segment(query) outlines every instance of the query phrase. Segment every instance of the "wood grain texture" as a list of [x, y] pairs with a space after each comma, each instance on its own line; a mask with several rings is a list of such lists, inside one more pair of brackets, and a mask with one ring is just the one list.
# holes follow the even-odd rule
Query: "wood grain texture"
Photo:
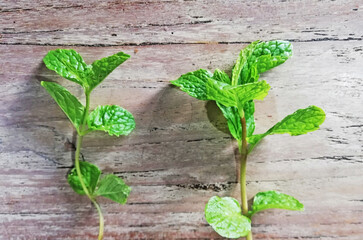
[[159, 0], [139, 1], [65, 1], [4, 1], [0, 3], [0, 198], [0, 239], [83, 239], [95, 239], [98, 227], [97, 214], [87, 199], [76, 195], [68, 185], [65, 178], [73, 163], [75, 133], [66, 117], [40, 85], [40, 80], [56, 80], [83, 100], [81, 89], [46, 69], [41, 60], [49, 50], [59, 47], [72, 47], [81, 53], [87, 63], [122, 50], [132, 57], [115, 71], [92, 93], [92, 107], [101, 104], [118, 104], [131, 111], [135, 116], [137, 127], [129, 137], [118, 138], [95, 132], [86, 136], [82, 153], [85, 159], [96, 164], [106, 173], [114, 173], [123, 178], [133, 189], [127, 204], [122, 206], [105, 199], [101, 200], [106, 222], [105, 239], [221, 239], [204, 220], [204, 205], [214, 195], [239, 197], [236, 145], [228, 133], [225, 121], [214, 103], [198, 101], [168, 84], [169, 80], [175, 79], [184, 73], [201, 68], [212, 70], [218, 67], [230, 72], [239, 50], [252, 40], [286, 39], [294, 41], [294, 56], [284, 64], [262, 75], [273, 87], [267, 98], [256, 103], [257, 134], [266, 130], [286, 115], [312, 104], [322, 107], [327, 112], [327, 119], [319, 131], [302, 136], [292, 137], [283, 135], [266, 137], [250, 156], [247, 169], [248, 193], [250, 198], [258, 192], [272, 189], [294, 195], [305, 204], [305, 212], [294, 212], [271, 210], [256, 215], [253, 220], [254, 239], [318, 239], [361, 240], [363, 236], [363, 154], [362, 147], [363, 119], [362, 106], [363, 78], [362, 1], [163, 1]]

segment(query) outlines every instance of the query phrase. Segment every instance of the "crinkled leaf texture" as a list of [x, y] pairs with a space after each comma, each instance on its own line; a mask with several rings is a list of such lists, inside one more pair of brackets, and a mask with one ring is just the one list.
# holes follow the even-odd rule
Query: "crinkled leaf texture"
[[111, 56], [94, 61], [91, 66], [92, 66], [92, 75], [91, 73], [88, 79], [88, 84], [91, 90], [94, 88], [104, 80], [112, 71], [129, 58], [131, 56], [122, 52], [120, 52]]
[[180, 87], [181, 90], [187, 93], [191, 96], [196, 98], [200, 100], [208, 100], [207, 95], [207, 91], [206, 84], [207, 80], [211, 78], [213, 75], [208, 70], [202, 69], [200, 69], [193, 72], [186, 73], [176, 80], [171, 81], [172, 84], [176, 86]]
[[105, 131], [109, 133], [109, 135], [114, 135], [118, 136], [123, 135], [128, 135], [135, 127], [135, 121], [133, 116], [131, 113], [117, 105], [107, 105], [103, 106], [99, 106], [93, 111], [90, 114], [87, 121], [89, 128], [93, 130], [101, 130]]
[[227, 74], [225, 72], [218, 69], [215, 69], [214, 74], [213, 72], [213, 76], [212, 78], [216, 80], [224, 83], [231, 84], [231, 80]]
[[67, 89], [60, 85], [56, 83], [52, 82], [46, 82], [42, 81], [41, 84], [53, 98], [64, 112], [73, 124], [77, 130], [79, 130], [84, 112], [84, 107], [78, 100], [75, 96], [70, 93]]
[[[279, 65], [286, 61], [292, 54], [292, 46], [290, 42], [278, 40], [274, 41], [262, 42], [256, 41], [247, 46], [246, 48], [242, 49], [233, 71], [232, 78], [232, 82], [237, 85], [251, 83], [258, 81], [259, 77], [259, 74]], [[252, 100], [244, 104], [243, 109], [246, 120], [247, 134], [248, 137], [252, 135], [255, 129], [254, 113], [255, 109], [253, 100]], [[229, 129], [232, 131], [234, 129]]]
[[242, 139], [242, 128], [241, 121], [240, 117], [238, 113], [238, 109], [235, 107], [227, 107], [222, 104], [218, 102], [217, 101], [217, 106], [219, 107], [222, 112], [224, 116], [227, 120], [228, 127], [231, 134], [235, 139], [240, 140]]
[[[179, 79], [170, 82], [179, 87], [190, 95], [201, 100], [215, 100], [227, 120], [229, 129], [233, 137], [240, 141], [241, 137], [241, 127], [240, 118], [243, 114], [246, 119], [247, 131], [247, 137], [252, 136], [255, 129], [254, 113], [255, 109], [253, 99], [263, 99], [267, 94], [270, 87], [265, 81], [258, 82], [259, 74], [283, 63], [292, 55], [292, 47], [290, 43], [286, 41], [273, 41], [265, 42], [255, 41], [241, 51], [232, 72], [232, 81], [226, 73], [218, 69], [215, 70], [213, 74], [207, 70], [202, 69], [182, 75]], [[245, 86], [243, 85], [258, 83], [255, 85]]]
[[[182, 75], [179, 79], [170, 82], [173, 84], [180, 87], [184, 91], [188, 93], [188, 94], [201, 100], [214, 100], [228, 107], [242, 105], [246, 102], [253, 99], [257, 99], [262, 100], [267, 94], [270, 87], [266, 82], [267, 81], [263, 81], [237, 86], [232, 86], [227, 83], [213, 79], [212, 75], [209, 71], [202, 69]], [[223, 73], [219, 72], [220, 78], [223, 78]]]
[[205, 210], [205, 214], [207, 222], [211, 225], [216, 232], [223, 237], [230, 238], [237, 238], [247, 236], [251, 229], [251, 223], [250, 219], [245, 216], [241, 215], [241, 209], [240, 205], [236, 199], [228, 197], [221, 198], [217, 196], [213, 196], [209, 201], [206, 206]]
[[[91, 195], [93, 195], [100, 177], [101, 173], [100, 169], [97, 166], [87, 162], [83, 161], [79, 162], [83, 181], [88, 190]], [[67, 177], [68, 182], [74, 191], [79, 194], [84, 195], [85, 193], [83, 189], [77, 173], [76, 168], [73, 168], [69, 174], [68, 175], [68, 179]]]
[[275, 191], [268, 191], [264, 192], [260, 192], [255, 195], [253, 203], [252, 208], [250, 212], [250, 216], [260, 211], [268, 209], [282, 209], [298, 211], [303, 211], [304, 209], [304, 205], [298, 201], [298, 200], [291, 196], [286, 194]]
[[284, 118], [283, 120], [279, 122], [263, 134], [258, 134], [247, 138], [248, 143], [250, 144], [249, 151], [251, 151], [259, 142], [262, 138], [268, 135], [277, 134], [283, 134], [287, 133], [293, 136], [304, 134], [317, 130], [322, 123], [324, 122], [325, 118], [325, 112], [321, 108], [314, 106], [310, 106], [304, 109], [300, 109]]
[[75, 50], [71, 49], [55, 49], [57, 50], [52, 50], [47, 53], [43, 60], [45, 64], [50, 70], [54, 70], [56, 72], [61, 76], [69, 80], [79, 84], [82, 86], [86, 86], [86, 79], [88, 68], [87, 64], [85, 63], [83, 59]]
[[112, 174], [109, 174], [100, 180], [98, 187], [95, 193], [96, 196], [102, 196], [110, 199], [116, 202], [121, 204], [125, 204], [126, 202], [131, 189], [132, 188], [127, 185], [126, 185], [122, 179]]
[[89, 92], [99, 84], [118, 66], [128, 59], [130, 56], [122, 52], [117, 53], [113, 55], [96, 61], [91, 65], [87, 65], [79, 54], [75, 50], [71, 49], [57, 49], [49, 51], [43, 60], [46, 65], [49, 69], [53, 70], [63, 77], [69, 80], [79, 84], [89, 91]]

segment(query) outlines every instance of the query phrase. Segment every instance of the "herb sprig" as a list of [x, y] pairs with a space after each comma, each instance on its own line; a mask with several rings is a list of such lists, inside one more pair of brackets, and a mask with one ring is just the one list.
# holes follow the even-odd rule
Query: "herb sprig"
[[101, 178], [101, 170], [95, 165], [85, 161], [80, 161], [80, 152], [83, 138], [86, 134], [96, 130], [104, 131], [111, 135], [119, 136], [122, 135], [128, 135], [135, 127], [134, 117], [131, 113], [117, 105], [111, 105], [99, 106], [91, 112], [89, 111], [90, 103], [90, 96], [93, 89], [98, 85], [117, 67], [129, 58], [130, 56], [122, 52], [94, 61], [91, 65], [87, 65], [79, 54], [75, 51], [71, 49], [56, 49], [48, 52], [43, 60], [48, 69], [53, 70], [61, 76], [82, 86], [85, 94], [86, 101], [85, 106], [73, 95], [65, 88], [57, 83], [41, 81], [41, 84], [48, 92], [71, 121], [77, 132], [77, 143], [75, 157], [75, 166], [68, 175], [68, 182], [74, 191], [81, 195], [86, 195], [95, 206], [99, 215], [99, 229], [98, 240], [103, 239], [104, 227], [104, 220], [101, 209], [95, 198], [102, 196], [121, 204], [125, 204], [131, 189], [122, 179], [112, 174], [107, 174]]
[[219, 235], [229, 238], [247, 237], [247, 240], [252, 240], [251, 225], [251, 219], [253, 215], [262, 210], [274, 208], [303, 211], [305, 206], [292, 196], [275, 191], [259, 192], [254, 198], [251, 210], [248, 209], [246, 182], [246, 172], [247, 156], [262, 139], [268, 135], [288, 133], [293, 136], [304, 134], [318, 129], [325, 119], [325, 112], [317, 106], [311, 106], [297, 111], [289, 115], [262, 134], [253, 134], [255, 129], [254, 113], [255, 111], [254, 100], [263, 100], [268, 93], [270, 86], [265, 80], [259, 80], [260, 74], [285, 62], [292, 54], [292, 45], [286, 41], [273, 41], [265, 42], [255, 41], [241, 51], [233, 69], [231, 78], [223, 71], [216, 69], [213, 74], [207, 70], [201, 69], [183, 75], [176, 80], [170, 81], [191, 96], [201, 100], [214, 100], [226, 118], [231, 135], [237, 140], [241, 157], [240, 164], [240, 185], [242, 208], [236, 199], [229, 197], [222, 197], [214, 196], [207, 203], [205, 209], [205, 216], [207, 221]]

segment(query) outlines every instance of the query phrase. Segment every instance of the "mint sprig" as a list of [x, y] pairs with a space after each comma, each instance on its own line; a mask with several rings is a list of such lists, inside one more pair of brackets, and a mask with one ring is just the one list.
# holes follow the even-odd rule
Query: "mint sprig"
[[254, 100], [263, 100], [271, 87], [264, 80], [260, 81], [260, 74], [285, 62], [292, 54], [292, 45], [286, 41], [273, 41], [265, 42], [255, 41], [241, 51], [233, 69], [231, 78], [223, 71], [216, 69], [213, 74], [207, 70], [201, 69], [183, 75], [172, 83], [191, 96], [201, 100], [214, 100], [226, 119], [232, 136], [237, 140], [241, 157], [240, 170], [240, 178], [242, 209], [242, 214], [238, 201], [230, 197], [221, 198], [216, 196], [211, 198], [206, 206], [205, 213], [207, 222], [223, 237], [236, 238], [247, 236], [247, 240], [252, 240], [252, 234], [250, 230], [250, 218], [256, 213], [262, 210], [273, 208], [292, 210], [304, 210], [303, 204], [291, 196], [274, 191], [260, 192], [255, 196], [251, 211], [248, 210], [246, 187], [246, 170], [247, 156], [266, 135], [287, 133], [293, 136], [307, 133], [318, 129], [325, 119], [325, 114], [323, 110], [315, 106], [311, 106], [307, 108], [298, 110], [294, 113], [288, 116], [264, 133], [253, 135], [255, 128], [254, 113], [255, 109]]
[[98, 106], [95, 110], [90, 113], [90, 95], [93, 89], [98, 85], [117, 67], [129, 58], [130, 56], [122, 52], [117, 53], [111, 56], [97, 60], [90, 65], [87, 65], [79, 54], [75, 51], [71, 49], [56, 49], [48, 52], [43, 60], [45, 64], [49, 69], [53, 70], [63, 77], [82, 86], [86, 97], [86, 106], [82, 105], [80, 101], [65, 88], [57, 83], [41, 81], [41, 84], [48, 92], [71, 121], [78, 133], [75, 157], [75, 166], [68, 175], [68, 182], [74, 191], [81, 195], [87, 195], [97, 209], [99, 216], [99, 231], [98, 240], [103, 239], [104, 220], [101, 209], [96, 199], [100, 195], [121, 204], [125, 204], [131, 189], [121, 178], [111, 174], [101, 177], [101, 171], [96, 165], [86, 162], [80, 162], [79, 157], [83, 138], [86, 134], [95, 130], [99, 130], [107, 132], [108, 134], [117, 136], [130, 134], [135, 127], [135, 123], [134, 118], [131, 113], [117, 105]]

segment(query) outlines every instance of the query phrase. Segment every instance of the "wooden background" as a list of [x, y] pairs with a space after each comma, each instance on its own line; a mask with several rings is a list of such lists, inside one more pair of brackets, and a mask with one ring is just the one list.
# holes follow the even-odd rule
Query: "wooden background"
[[171, 86], [169, 82], [184, 73], [201, 68], [213, 70], [217, 67], [230, 72], [239, 51], [251, 41], [281, 39], [293, 41], [294, 56], [284, 64], [263, 75], [272, 87], [266, 101], [256, 103], [257, 133], [266, 130], [286, 115], [313, 104], [326, 110], [327, 118], [320, 131], [297, 137], [281, 135], [267, 137], [249, 157], [247, 178], [249, 198], [258, 192], [272, 189], [294, 195], [306, 205], [304, 213], [270, 209], [253, 217], [254, 239], [322, 239], [363, 240], [363, 166], [362, 137], [363, 115], [362, 111], [363, 71], [363, 2], [359, 0], [311, 1], [270, 0], [264, 1], [215, 0], [195, 1], [138, 0], [134, 1], [55, 1], [1, 0], [0, 5], [0, 239], [95, 239], [98, 229], [97, 213], [86, 197], [77, 196], [66, 183], [66, 174], [71, 169], [74, 152], [75, 132], [68, 120], [39, 83], [42, 79], [58, 81], [84, 100], [81, 89], [45, 68], [42, 59], [49, 50], [57, 48], [73, 48], [81, 53], [87, 63], [120, 51], [130, 54], [132, 58], [115, 70], [92, 94], [92, 107], [101, 104], [118, 104], [130, 110], [135, 116], [137, 128], [130, 136], [118, 138], [95, 132], [86, 136], [82, 153], [85, 159], [97, 165], [106, 173], [114, 173], [123, 178], [133, 189], [127, 205], [122, 206], [105, 199], [100, 200], [106, 219], [105, 239], [222, 239], [207, 224], [204, 217], [204, 205], [214, 195], [239, 197], [237, 178], [238, 161], [235, 154], [236, 144], [227, 132], [226, 123], [214, 103], [199, 101]]

